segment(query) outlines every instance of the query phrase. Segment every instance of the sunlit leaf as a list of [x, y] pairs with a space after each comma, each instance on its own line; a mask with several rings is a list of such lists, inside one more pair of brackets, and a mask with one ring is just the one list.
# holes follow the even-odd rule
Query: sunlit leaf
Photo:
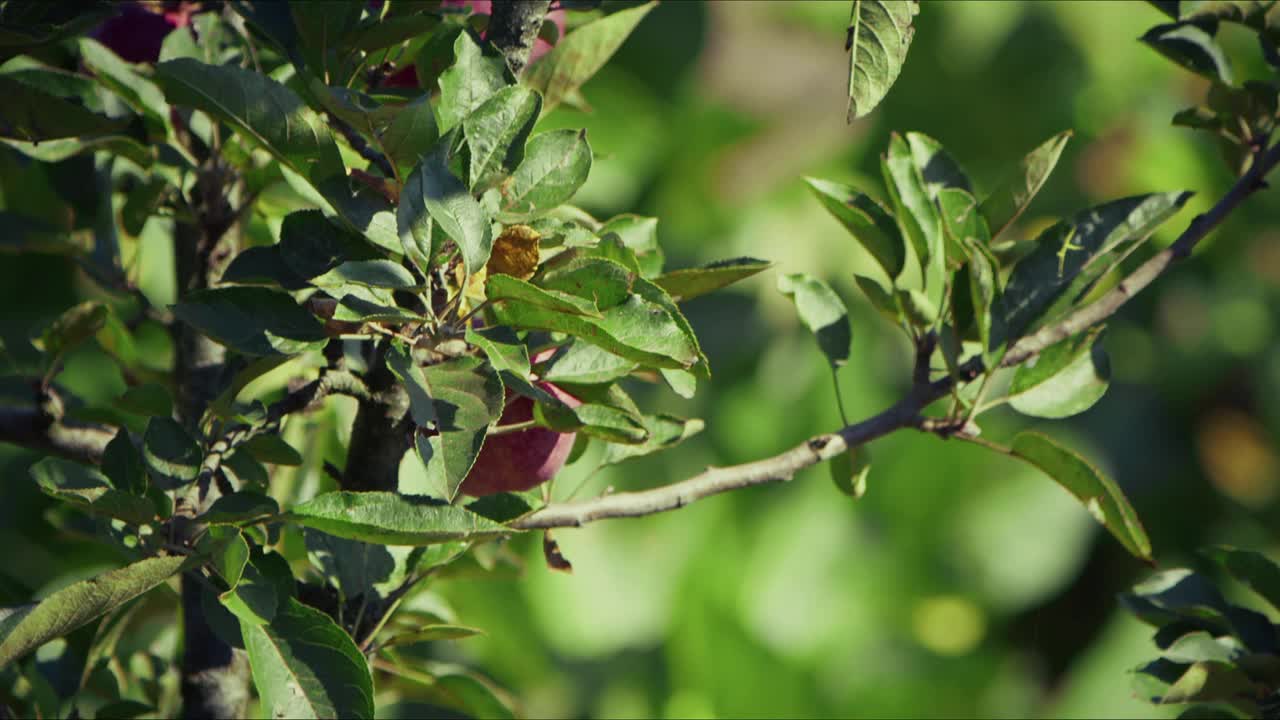
[[712, 292], [752, 276], [772, 266], [771, 262], [744, 257], [714, 262], [699, 268], [690, 268], [668, 272], [653, 279], [654, 283], [665, 290], [677, 301], [683, 301]]
[[1229, 60], [1211, 33], [1206, 30], [1200, 22], [1181, 22], [1157, 25], [1138, 39], [1176, 63], [1203, 76], [1229, 84], [1233, 84], [1233, 76]]
[[577, 92], [614, 54], [642, 19], [657, 5], [656, 1], [615, 12], [574, 29], [558, 42], [553, 49], [529, 68], [524, 81], [528, 86], [541, 92], [545, 98], [545, 106], [549, 110]]
[[318, 718], [374, 718], [374, 705], [372, 681], [368, 663], [349, 635], [321, 611], [289, 598], [269, 624], [240, 623], [255, 684], [265, 709], [273, 717]]
[[1010, 405], [1023, 414], [1048, 418], [1065, 418], [1082, 412], [1093, 406], [1105, 393], [1109, 385], [1110, 375], [1109, 361], [1099, 338], [1100, 331], [1094, 330], [1062, 341], [1041, 352], [1034, 361], [1017, 367], [1008, 391]]
[[1072, 132], [1068, 130], [1054, 136], [1027, 154], [1012, 173], [982, 202], [980, 209], [991, 231], [991, 236], [994, 240], [1019, 217], [1042, 187], [1052, 172]]
[[849, 357], [852, 331], [847, 309], [840, 297], [824, 282], [806, 274], [797, 273], [780, 276], [778, 280], [778, 290], [794, 300], [801, 321], [816, 335], [819, 346], [834, 368], [844, 364]]
[[459, 124], [486, 100], [503, 87], [515, 84], [515, 80], [502, 57], [489, 44], [481, 45], [468, 30], [457, 35], [454, 46], [455, 63], [439, 75], [440, 98], [437, 108], [440, 133], [445, 133]]
[[469, 185], [473, 193], [477, 193], [513, 172], [524, 157], [526, 142], [541, 111], [542, 101], [539, 93], [522, 85], [501, 88], [465, 117], [462, 125], [468, 145], [470, 157]]
[[157, 586], [183, 569], [190, 561], [185, 555], [150, 558], [69, 586], [52, 594], [35, 604], [25, 606], [0, 621], [0, 629], [5, 633], [0, 638], [0, 666], [5, 666], [50, 640], [63, 636]]
[[1013, 455], [1040, 469], [1082, 502], [1094, 518], [1106, 528], [1132, 555], [1151, 562], [1151, 544], [1136, 514], [1117, 485], [1077, 454], [1059, 445], [1045, 435], [1034, 432], [1023, 432], [1015, 437], [1011, 447]]
[[292, 522], [344, 538], [391, 545], [426, 545], [454, 540], [481, 539], [508, 533], [508, 529], [462, 508], [428, 498], [387, 492], [340, 492], [324, 493], [292, 509], [288, 517]]
[[571, 199], [588, 177], [592, 163], [592, 153], [584, 131], [566, 129], [546, 132], [535, 136], [529, 141], [522, 161], [502, 188], [502, 211], [505, 216], [518, 219], [543, 213]]
[[869, 113], [886, 95], [901, 71], [914, 33], [913, 18], [919, 11], [919, 3], [914, 0], [854, 0], [848, 28], [847, 48], [850, 52], [849, 99], [847, 118], [850, 122]]
[[903, 269], [906, 255], [905, 243], [900, 230], [890, 213], [872, 198], [844, 184], [807, 177], [806, 182], [823, 205], [874, 259], [884, 273], [883, 278], [877, 278], [885, 288], [891, 288]]
[[397, 214], [397, 223], [402, 244], [405, 233], [418, 234], [423, 232], [423, 215], [428, 214], [444, 233], [456, 243], [462, 255], [467, 273], [474, 273], [483, 268], [489, 257], [492, 247], [492, 231], [490, 221], [481, 205], [470, 193], [465, 185], [449, 170], [443, 143], [435, 152], [422, 158], [406, 182]]

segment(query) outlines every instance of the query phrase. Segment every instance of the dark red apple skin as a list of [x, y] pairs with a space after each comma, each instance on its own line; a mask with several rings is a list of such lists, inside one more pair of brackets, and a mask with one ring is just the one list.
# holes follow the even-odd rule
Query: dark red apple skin
[[[524, 491], [539, 486], [554, 477], [564, 465], [571, 451], [576, 438], [576, 433], [561, 433], [540, 427], [522, 431], [487, 437], [472, 468], [460, 487], [461, 493], [478, 497], [499, 493]], [[498, 425], [506, 425], [532, 420], [534, 403], [530, 398], [516, 394], [507, 404]], [[576, 407], [581, 403], [553, 384], [540, 382], [536, 384], [570, 406]]]
[[164, 38], [175, 28], [188, 25], [195, 3], [177, 2], [167, 2], [162, 5], [131, 2], [118, 3], [117, 14], [101, 23], [91, 35], [124, 60], [135, 63], [157, 61]]

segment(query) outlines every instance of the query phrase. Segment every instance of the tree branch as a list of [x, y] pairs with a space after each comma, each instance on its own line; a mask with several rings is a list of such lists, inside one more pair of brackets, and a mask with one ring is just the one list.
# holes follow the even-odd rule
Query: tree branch
[[[510, 527], [521, 530], [573, 527], [608, 518], [640, 517], [680, 508], [700, 499], [724, 492], [773, 482], [788, 481], [799, 471], [902, 428], [915, 428], [927, 432], [955, 432], [954, 424], [944, 427], [920, 415], [930, 403], [947, 395], [955, 384], [966, 384], [986, 371], [979, 355], [963, 362], [953, 378], [950, 374], [930, 383], [928, 379], [928, 363], [935, 344], [929, 335], [918, 341], [913, 386], [906, 398], [877, 415], [832, 434], [819, 435], [779, 455], [762, 460], [721, 468], [712, 468], [685, 480], [645, 491], [617, 493], [583, 501], [549, 504], [510, 523]], [[1174, 243], [1143, 264], [1099, 300], [1080, 309], [1060, 321], [1016, 342], [1000, 363], [1001, 368], [1017, 365], [1035, 356], [1047, 348], [1112, 316], [1131, 297], [1146, 287], [1176, 261], [1188, 256], [1196, 245], [1250, 195], [1265, 187], [1264, 176], [1280, 162], [1280, 143], [1266, 151], [1258, 153], [1252, 166], [1208, 212], [1194, 219]]]
[[36, 407], [0, 408], [0, 442], [8, 443], [85, 463], [99, 465], [107, 443], [114, 437], [114, 433], [102, 426], [86, 424], [74, 424], [54, 419]]
[[1177, 261], [1189, 256], [1196, 245], [1250, 195], [1266, 187], [1264, 176], [1280, 162], [1280, 142], [1265, 152], [1257, 154], [1251, 167], [1209, 211], [1195, 218], [1175, 242], [1146, 261], [1098, 300], [1074, 312], [1059, 322], [1018, 340], [1002, 359], [1001, 367], [1010, 367], [1018, 365], [1057, 343], [1101, 322], [1114, 314], [1131, 298], [1146, 287]]
[[550, 6], [550, 0], [499, 0], [492, 5], [492, 12], [487, 33], [488, 38], [502, 53], [512, 73], [518, 76], [526, 66], [544, 20]]

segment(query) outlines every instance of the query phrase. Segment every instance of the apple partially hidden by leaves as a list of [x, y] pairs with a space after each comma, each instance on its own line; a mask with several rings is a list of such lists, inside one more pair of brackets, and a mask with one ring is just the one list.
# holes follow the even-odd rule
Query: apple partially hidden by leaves
[[[577, 433], [560, 433], [541, 426], [524, 430], [487, 436], [472, 468], [460, 487], [461, 492], [473, 496], [483, 496], [506, 492], [516, 492], [531, 489], [548, 481], [563, 467], [574, 445]], [[525, 422], [533, 419], [534, 400], [521, 395], [510, 396], [499, 422], [499, 426]], [[537, 381], [536, 385], [571, 407], [577, 407], [581, 402], [553, 384]]]

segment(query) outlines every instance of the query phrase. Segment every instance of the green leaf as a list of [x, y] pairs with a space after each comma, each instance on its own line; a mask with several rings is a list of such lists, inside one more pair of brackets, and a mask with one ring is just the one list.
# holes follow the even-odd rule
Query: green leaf
[[657, 218], [640, 216], [633, 214], [622, 214], [609, 219], [599, 229], [598, 234], [603, 244], [612, 235], [616, 236], [623, 246], [634, 253], [642, 276], [651, 279], [662, 272], [664, 255], [657, 239]]
[[869, 453], [866, 448], [856, 448], [831, 459], [829, 467], [832, 481], [840, 492], [854, 499], [860, 499], [865, 495], [868, 475], [871, 466]]
[[238, 253], [224, 271], [220, 279], [220, 283], [248, 284], [276, 286], [286, 290], [297, 290], [307, 287], [308, 283], [285, 262], [279, 243], [275, 245], [248, 247]]
[[342, 72], [341, 55], [346, 48], [346, 34], [356, 27], [363, 9], [360, 4], [338, 0], [313, 0], [305, 4], [291, 4], [289, 8], [298, 37], [298, 46], [308, 70], [315, 75], [324, 77]]
[[935, 195], [929, 192], [908, 141], [898, 134], [892, 133], [887, 153], [882, 156], [881, 167], [887, 190], [894, 212], [920, 263], [926, 279], [925, 286], [931, 290], [938, 284], [945, 269], [945, 248], [939, 211], [934, 202]]
[[1040, 469], [1083, 503], [1093, 517], [1099, 522], [1132, 554], [1151, 563], [1151, 543], [1136, 514], [1116, 484], [1093, 467], [1079, 455], [1057, 444], [1045, 435], [1034, 432], [1022, 432], [1015, 437], [1011, 449], [1013, 455]]
[[1231, 662], [1241, 653], [1242, 647], [1218, 639], [1206, 631], [1198, 630], [1183, 634], [1164, 649], [1163, 656], [1173, 662], [1190, 663], [1202, 661], [1211, 661], [1227, 663]]
[[30, 466], [30, 473], [43, 493], [92, 513], [119, 519], [132, 524], [145, 524], [155, 520], [156, 507], [145, 497], [116, 489], [108, 478], [96, 469], [60, 458], [47, 457]]
[[993, 311], [992, 344], [1012, 342], [1023, 335], [1062, 316], [1076, 307], [1096, 282], [1141, 244], [1156, 228], [1175, 214], [1192, 195], [1187, 192], [1142, 195], [1118, 200], [1080, 212], [1071, 220], [1058, 223], [1044, 231], [1036, 240], [1036, 249], [1014, 267], [1001, 298]]
[[649, 437], [648, 432], [639, 416], [625, 409], [603, 404], [585, 403], [572, 409], [548, 393], [542, 392], [538, 400], [550, 399], [547, 405], [540, 403], [535, 406], [534, 416], [540, 424], [559, 432], [581, 432], [609, 443], [638, 444], [644, 443]]
[[502, 207], [504, 218], [521, 219], [543, 213], [571, 199], [588, 177], [592, 163], [592, 153], [584, 130], [563, 129], [550, 131], [534, 136], [526, 146], [524, 158], [502, 190]]
[[161, 385], [153, 383], [146, 383], [128, 388], [113, 404], [119, 409], [129, 412], [146, 416], [159, 416], [166, 417], [172, 414], [173, 408], [172, 400], [167, 389]]
[[162, 124], [168, 120], [168, 106], [159, 87], [148, 78], [139, 73], [131, 64], [124, 61], [113, 51], [95, 39], [89, 38], [79, 38], [80, 58], [88, 69], [93, 72], [106, 87], [122, 98], [139, 113], [148, 115], [152, 120]]
[[1217, 546], [1204, 551], [1205, 555], [1217, 565], [1237, 580], [1243, 583], [1264, 599], [1274, 608], [1280, 609], [1280, 566], [1264, 555], [1258, 552], [1223, 546]]
[[317, 188], [327, 179], [345, 177], [345, 172], [337, 146], [326, 124], [293, 91], [260, 73], [230, 65], [207, 65], [190, 58], [180, 58], [157, 64], [155, 78], [171, 104], [199, 109], [228, 124], [242, 134], [252, 139], [291, 170]]
[[417, 283], [412, 274], [400, 264], [390, 260], [362, 260], [344, 262], [325, 273], [310, 280], [313, 284], [320, 287], [339, 287], [351, 283], [372, 287], [395, 289], [406, 289], [415, 287]]
[[344, 263], [379, 259], [380, 255], [357, 234], [332, 222], [317, 210], [304, 210], [290, 213], [283, 220], [280, 230], [280, 241], [277, 246], [282, 260], [293, 273], [306, 280], [321, 276]]
[[560, 292], [578, 297], [590, 302], [601, 311], [605, 311], [623, 302], [631, 295], [637, 279], [637, 274], [616, 262], [604, 258], [587, 256], [574, 258], [564, 263], [546, 266], [538, 281], [539, 286], [550, 292]]
[[316, 718], [374, 718], [374, 706], [372, 680], [367, 661], [348, 634], [328, 616], [291, 598], [282, 607], [270, 623], [258, 625], [241, 621], [241, 626], [255, 684], [265, 710], [273, 717]]
[[[259, 626], [273, 621], [291, 594], [279, 582], [287, 573], [287, 563], [283, 573], [273, 571], [267, 557], [280, 558], [274, 554], [268, 555], [255, 547], [247, 564], [240, 562], [235, 550], [223, 558], [228, 563], [234, 561], [239, 574], [234, 585], [218, 596], [220, 603], [239, 620], [243, 634], [245, 625]], [[229, 534], [234, 538], [243, 538], [242, 530], [226, 526], [215, 526], [210, 529], [210, 537]]]
[[436, 125], [435, 114], [429, 100], [429, 95], [424, 95], [396, 109], [394, 116], [380, 133], [380, 143], [388, 157], [395, 165], [402, 178], [407, 177], [421, 157], [429, 152], [440, 138], [440, 132]]
[[498, 274], [487, 277], [486, 296], [491, 303], [514, 301], [559, 313], [597, 318], [602, 316], [592, 301], [558, 290], [541, 288], [509, 275]]
[[418, 241], [417, 235], [431, 232], [422, 230], [425, 215], [429, 215], [432, 221], [458, 245], [467, 274], [474, 274], [484, 267], [490, 256], [493, 241], [491, 223], [485, 211], [460, 180], [450, 172], [445, 154], [447, 147], [442, 143], [435, 152], [422, 158], [409, 177], [401, 194], [401, 201], [397, 214], [397, 225], [402, 245], [408, 232]]
[[904, 267], [906, 252], [904, 239], [891, 214], [870, 197], [844, 184], [812, 178], [804, 179], [822, 204], [846, 229], [871, 256], [884, 272], [883, 277], [876, 278], [884, 288], [891, 288]]
[[1157, 627], [1178, 622], [1187, 621], [1226, 626], [1228, 605], [1217, 587], [1204, 576], [1187, 569], [1176, 569], [1157, 573], [1132, 588], [1132, 592], [1122, 594], [1119, 599], [1138, 619]]
[[991, 345], [992, 307], [1000, 295], [998, 263], [987, 248], [975, 242], [969, 242], [966, 247], [969, 257], [965, 269], [974, 324], [983, 353], [984, 362], [993, 367], [993, 363], [988, 352]]
[[847, 118], [849, 122], [866, 115], [885, 97], [901, 71], [914, 33], [913, 18], [919, 11], [919, 3], [914, 0], [854, 0], [848, 30], [846, 49], [850, 51], [849, 100]]
[[852, 337], [852, 330], [846, 307], [838, 295], [824, 282], [806, 274], [797, 273], [780, 276], [778, 280], [778, 290], [793, 300], [801, 320], [816, 337], [820, 348], [832, 366], [837, 367], [844, 365], [849, 356]]
[[622, 377], [636, 369], [637, 363], [591, 344], [575, 340], [546, 360], [546, 365], [539, 374], [542, 379], [555, 383], [563, 382], [588, 384], [607, 383]]
[[701, 432], [705, 426], [701, 419], [686, 419], [664, 414], [642, 416], [642, 424], [647, 434], [647, 439], [641, 444], [611, 444], [607, 446], [600, 462], [602, 466], [618, 463], [625, 460], [650, 454], [668, 449]]
[[26, 606], [0, 621], [0, 667], [4, 667], [52, 639], [61, 637], [150, 590], [184, 569], [189, 560], [183, 556], [149, 558], [69, 586], [54, 593], [33, 606]]
[[366, 600], [374, 602], [392, 595], [405, 581], [408, 575], [425, 552], [427, 548], [372, 544], [335, 537], [309, 528], [305, 533], [307, 554], [313, 566], [321, 570], [326, 581], [340, 592], [340, 597], [347, 602], [363, 596], [362, 602]]
[[522, 85], [501, 88], [467, 116], [463, 123], [464, 134], [468, 144], [470, 159], [469, 185], [473, 193], [480, 192], [513, 172], [523, 159], [527, 140], [541, 111], [542, 99], [537, 92]]
[[86, 301], [64, 311], [42, 334], [38, 345], [50, 357], [50, 367], [67, 352], [94, 336], [106, 323], [109, 309], [100, 301]]
[[209, 529], [207, 534], [201, 538], [202, 543], [207, 537], [213, 540], [209, 555], [212, 566], [227, 584], [229, 591], [235, 590], [243, 576], [250, 559], [250, 546], [239, 529], [231, 527], [217, 527]]
[[714, 262], [699, 268], [692, 268], [673, 271], [654, 278], [653, 282], [667, 292], [677, 301], [683, 301], [712, 292], [752, 276], [771, 267], [774, 263], [747, 257], [743, 257]]
[[1213, 80], [1217, 80], [1229, 85], [1234, 82], [1229, 60], [1210, 32], [1197, 22], [1179, 22], [1157, 25], [1138, 39], [1171, 60], [1187, 69]]
[[681, 324], [669, 310], [634, 293], [626, 301], [611, 308], [598, 317], [569, 314], [524, 301], [508, 300], [492, 308], [491, 312], [497, 323], [514, 327], [567, 333], [631, 361], [657, 368], [690, 368], [701, 361], [700, 349], [689, 338]]
[[142, 452], [144, 460], [151, 472], [151, 478], [156, 486], [164, 490], [172, 490], [190, 483], [197, 478], [203, 458], [203, 454], [198, 443], [180, 423], [168, 417], [153, 417], [149, 422], [144, 436]]
[[423, 625], [417, 632], [405, 633], [393, 636], [380, 646], [389, 647], [447, 640], [465, 639], [466, 638], [485, 634], [483, 630], [465, 626], [442, 624]]
[[1014, 172], [981, 203], [980, 210], [991, 230], [992, 239], [996, 238], [1016, 221], [1042, 187], [1055, 167], [1062, 151], [1073, 133], [1069, 130], [1054, 136], [1027, 154]]
[[208, 525], [236, 524], [278, 514], [279, 506], [275, 499], [259, 493], [241, 490], [237, 492], [219, 496], [200, 517], [200, 521]]
[[149, 486], [145, 464], [141, 453], [133, 443], [126, 429], [121, 428], [116, 435], [107, 445], [103, 454], [101, 469], [110, 481], [112, 487], [137, 495], [143, 495]]
[[486, 100], [503, 87], [515, 84], [515, 79], [508, 68], [504, 59], [487, 43], [482, 47], [469, 30], [458, 35], [454, 45], [455, 63], [439, 76], [440, 98], [437, 108], [440, 133], [445, 133], [459, 124]]
[[1105, 393], [1109, 385], [1110, 372], [1109, 361], [1099, 339], [1101, 329], [1095, 329], [1060, 342], [1043, 351], [1034, 362], [1019, 366], [1015, 372], [1008, 391], [1010, 405], [1022, 414], [1044, 418], [1065, 418], [1082, 412], [1093, 406]]
[[36, 143], [54, 139], [95, 137], [111, 135], [123, 131], [128, 124], [127, 119], [112, 119], [95, 113], [80, 105], [0, 73], [0, 97], [5, 97], [5, 102], [0, 104], [0, 137], [9, 138]]
[[489, 427], [502, 416], [504, 401], [503, 386], [493, 366], [468, 356], [420, 368], [426, 391], [434, 408], [434, 434], [428, 437], [420, 430], [415, 439], [415, 446], [426, 467], [428, 483], [447, 501], [452, 501], [479, 454]]
[[323, 326], [313, 315], [299, 305], [286, 293], [259, 287], [220, 287], [190, 293], [172, 309], [178, 318], [218, 342], [246, 355], [297, 354], [326, 339]]
[[287, 517], [291, 521], [338, 537], [390, 545], [426, 545], [455, 540], [484, 539], [498, 536], [511, 532], [505, 527], [464, 509], [421, 496], [406, 496], [388, 492], [349, 492], [341, 491], [322, 494], [292, 509]]
[[531, 66], [524, 79], [525, 83], [542, 93], [548, 110], [566, 99], [576, 95], [580, 87], [598, 72], [623, 43], [638, 24], [658, 3], [651, 2], [616, 12], [572, 30], [548, 53]]
[[301, 454], [284, 440], [280, 435], [272, 433], [255, 435], [240, 447], [250, 453], [260, 462], [285, 466], [296, 467], [301, 465], [303, 461]]

